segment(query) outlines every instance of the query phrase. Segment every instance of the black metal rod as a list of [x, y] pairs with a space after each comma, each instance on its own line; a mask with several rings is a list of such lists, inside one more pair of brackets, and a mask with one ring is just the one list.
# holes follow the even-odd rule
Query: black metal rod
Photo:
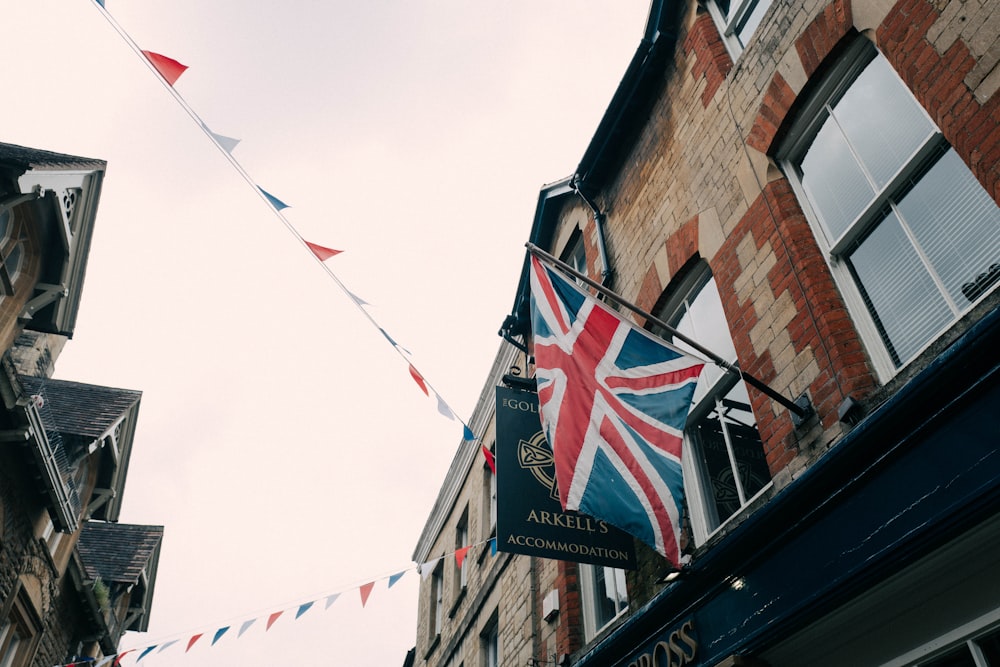
[[526, 246], [529, 252], [564, 272], [580, 280], [611, 300], [635, 313], [663, 329], [675, 338], [685, 343], [727, 372], [736, 374], [742, 379], [801, 418], [807, 417], [811, 412], [774, 390], [768, 385], [754, 376], [743, 371], [735, 364], [729, 362], [660, 319], [638, 307], [602, 285], [577, 271], [567, 264], [532, 243], [528, 242]]

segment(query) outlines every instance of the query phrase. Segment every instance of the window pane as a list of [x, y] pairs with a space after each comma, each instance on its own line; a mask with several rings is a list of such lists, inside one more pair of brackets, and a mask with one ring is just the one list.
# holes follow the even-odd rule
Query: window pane
[[[951, 148], [898, 204], [900, 212], [954, 302], [961, 308], [969, 305], [995, 283], [1000, 273], [1000, 210], [979, 184], [955, 152]], [[991, 279], [989, 272], [992, 266], [998, 267]], [[977, 277], [984, 274], [980, 284], [976, 286]]]
[[764, 15], [771, 4], [772, 0], [758, 0], [749, 11], [742, 23], [736, 32], [741, 45], [745, 46], [760, 24]]
[[[697, 292], [692, 298], [684, 302], [680, 310], [680, 317], [674, 316], [674, 328], [726, 360], [736, 361], [736, 353], [716, 283], [713, 276]], [[709, 363], [705, 367], [699, 379], [693, 399], [695, 404], [702, 400], [726, 372], [715, 364]], [[670, 338], [671, 342], [680, 349], [702, 356], [680, 340]]]
[[827, 232], [828, 242], [833, 245], [874, 198], [875, 192], [864, 174], [839, 127], [832, 119], [827, 119], [810, 146], [800, 165], [802, 184]]
[[833, 114], [880, 191], [936, 130], [885, 59], [876, 57], [866, 68], [834, 107]]
[[967, 647], [963, 644], [960, 648], [956, 649], [948, 654], [924, 663], [920, 663], [922, 667], [977, 667], [976, 662]]
[[917, 353], [922, 346], [953, 319], [953, 314], [904, 232], [895, 214], [891, 213], [860, 245], [849, 258], [870, 311], [896, 365], [900, 365]]
[[615, 588], [615, 582], [612, 568], [594, 566], [594, 601], [596, 629], [602, 628], [617, 616], [618, 610], [618, 598]]
[[[743, 503], [766, 486], [771, 480], [762, 444], [750, 406], [745, 385], [740, 381], [710, 413], [689, 428], [701, 465], [703, 476], [711, 489], [715, 515], [708, 521], [711, 531], [739, 510]], [[730, 459], [727, 435], [731, 446], [734, 461]]]
[[1000, 631], [994, 631], [994, 632], [975, 641], [982, 652], [988, 663], [992, 667], [1000, 667]]

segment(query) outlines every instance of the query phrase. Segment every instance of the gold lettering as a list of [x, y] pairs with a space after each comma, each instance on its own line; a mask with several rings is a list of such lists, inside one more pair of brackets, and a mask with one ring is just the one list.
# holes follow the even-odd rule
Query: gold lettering
[[670, 647], [666, 642], [660, 641], [654, 646], [652, 654], [652, 667], [676, 667], [673, 662], [673, 657]]
[[681, 625], [677, 633], [679, 637], [691, 650], [690, 654], [684, 653], [685, 664], [692, 662], [695, 657], [697, 649], [697, 643], [689, 633], [693, 630], [693, 621], [689, 620]]

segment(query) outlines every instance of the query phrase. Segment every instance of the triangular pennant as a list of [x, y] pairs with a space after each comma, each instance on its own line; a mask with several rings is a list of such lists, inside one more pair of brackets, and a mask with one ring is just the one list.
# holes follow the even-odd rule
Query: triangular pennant
[[305, 613], [313, 606], [314, 602], [308, 602], [300, 605], [295, 615], [295, 619], [299, 618]]
[[451, 420], [455, 420], [456, 416], [441, 396], [435, 392], [436, 397], [438, 401], [438, 411], [445, 417]]
[[157, 652], [157, 654], [161, 653], [172, 645], [176, 644], [180, 640], [171, 640], [163, 644], [162, 644]]
[[217, 630], [212, 640], [211, 646], [214, 646], [225, 633], [229, 630], [231, 626], [227, 626]]
[[465, 558], [471, 546], [465, 546], [455, 552], [456, 563], [459, 569], [461, 568]]
[[188, 652], [192, 647], [203, 635], [203, 633], [199, 633], [191, 637], [188, 642], [185, 652]]
[[481, 447], [485, 460], [493, 475], [496, 475], [496, 471], [495, 458], [493, 452], [488, 449], [484, 444]]
[[269, 617], [266, 626], [265, 631], [269, 630], [274, 623], [284, 612], [279, 610], [278, 612], [272, 613]]
[[121, 659], [128, 654], [133, 652], [137, 649], [130, 649], [116, 655], [114, 660], [112, 664], [113, 667], [117, 667], [120, 663]]
[[348, 290], [349, 295], [357, 304], [361, 306], [366, 305], [370, 305], [370, 303], [353, 293]]
[[211, 136], [227, 153], [231, 153], [240, 142], [240, 140], [215, 133], [206, 127], [206, 128]]
[[99, 6], [100, 5], [101, 7], [105, 7], [105, 5], [104, 0], [95, 0]]
[[429, 392], [424, 380], [422, 376], [415, 368], [411, 363], [409, 369], [410, 374], [419, 386], [424, 393], [429, 396]]
[[393, 585], [399, 581], [399, 579], [403, 577], [405, 573], [405, 570], [400, 572], [389, 577], [388, 584], [387, 588], [391, 588]]
[[142, 52], [167, 83], [172, 87], [177, 80], [188, 67], [171, 58], [154, 52], [143, 50]]
[[237, 638], [241, 637], [256, 621], [258, 619], [251, 619], [244, 622], [241, 626], [238, 632]]
[[304, 241], [309, 248], [320, 261], [323, 261], [341, 253], [343, 251], [329, 248], [312, 243], [308, 241]]
[[266, 191], [258, 186], [259, 191], [263, 194], [270, 204], [277, 210], [282, 210], [289, 207], [289, 206]]
[[422, 579], [424, 579], [432, 573], [436, 567], [438, 562], [440, 561], [440, 557], [438, 558], [418, 565], [418, 571]]
[[495, 557], [498, 552], [497, 544], [497, 540], [495, 537], [490, 539], [490, 544], [491, 556]]
[[329, 609], [329, 608], [337, 599], [340, 595], [340, 593], [335, 593], [326, 597], [325, 604], [325, 609]]
[[138, 657], [136, 661], [137, 663], [141, 661], [144, 657], [154, 650], [158, 646], [154, 645], [146, 648]]
[[405, 353], [409, 355], [410, 353], [407, 349], [398, 344], [385, 330], [380, 327], [379, 326], [379, 330], [388, 341], [395, 347], [401, 350]]
[[365, 606], [374, 586], [374, 582], [370, 582], [365, 584], [360, 587], [360, 592], [361, 602], [363, 607]]
[[476, 436], [475, 435], [469, 426], [463, 423], [463, 440], [475, 440]]

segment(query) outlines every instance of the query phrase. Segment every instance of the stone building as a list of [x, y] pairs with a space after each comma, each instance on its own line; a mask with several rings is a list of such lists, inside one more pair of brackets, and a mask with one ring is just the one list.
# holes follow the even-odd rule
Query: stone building
[[141, 396], [140, 392], [52, 379], [53, 366], [67, 339], [73, 334], [106, 163], [0, 143], [0, 411], [0, 664], [4, 667], [46, 666], [114, 655], [125, 630], [144, 630], [148, 623], [163, 527], [123, 525], [118, 522]]
[[[460, 667], [503, 665], [667, 666], [1000, 665], [1000, 424], [1000, 289], [1000, 5], [984, 0], [654, 0], [640, 44], [583, 158], [571, 176], [543, 187], [527, 239], [764, 382], [786, 400], [775, 400], [718, 367], [706, 368], [685, 428], [683, 541], [687, 564], [678, 572], [649, 548], [640, 547], [638, 568], [628, 571], [504, 554], [442, 561], [421, 586], [415, 665]], [[493, 430], [478, 428], [483, 440], [460, 448], [414, 555], [418, 562], [490, 536], [482, 522], [491, 483], [476, 452], [493, 441]], [[492, 390], [511, 365], [531, 373], [527, 258], [502, 335], [507, 339], [481, 399], [474, 430], [492, 419]], [[673, 336], [643, 315], [622, 309], [623, 316], [669, 339]]]

